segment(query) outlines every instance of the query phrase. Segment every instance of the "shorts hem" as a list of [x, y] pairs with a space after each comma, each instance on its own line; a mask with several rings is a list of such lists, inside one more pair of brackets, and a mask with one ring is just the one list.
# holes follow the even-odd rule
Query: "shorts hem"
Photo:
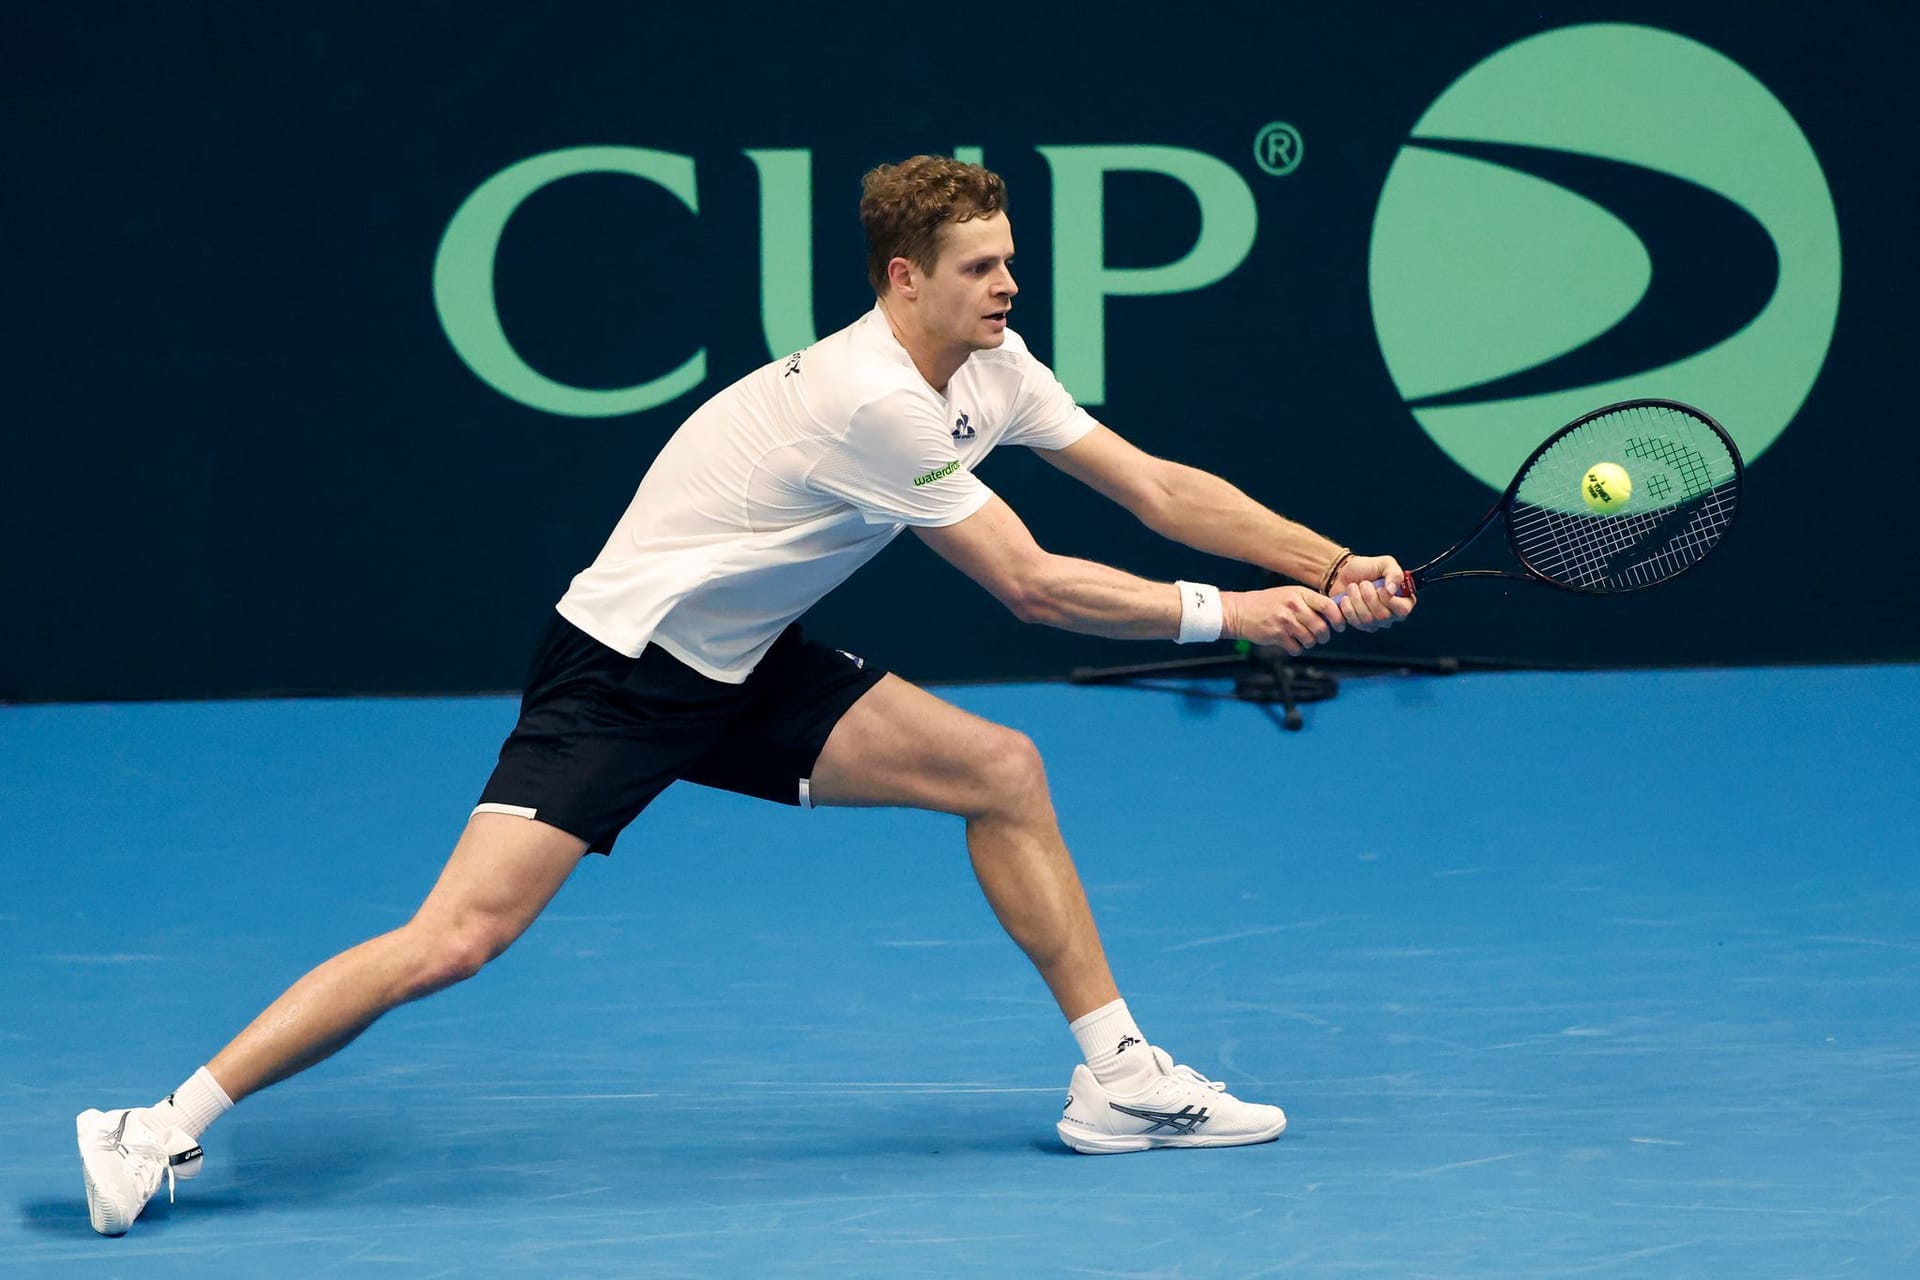
[[538, 810], [532, 807], [489, 802], [484, 802], [476, 805], [472, 811], [473, 814], [486, 813], [494, 813], [534, 820], [538, 818]]

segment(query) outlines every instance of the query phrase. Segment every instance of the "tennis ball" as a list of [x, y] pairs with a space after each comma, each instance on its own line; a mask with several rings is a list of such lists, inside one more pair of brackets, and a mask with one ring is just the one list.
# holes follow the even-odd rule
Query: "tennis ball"
[[1581, 496], [1587, 507], [1596, 512], [1611, 513], [1625, 506], [1631, 496], [1632, 482], [1628, 473], [1620, 465], [1610, 462], [1600, 462], [1588, 469], [1581, 482]]

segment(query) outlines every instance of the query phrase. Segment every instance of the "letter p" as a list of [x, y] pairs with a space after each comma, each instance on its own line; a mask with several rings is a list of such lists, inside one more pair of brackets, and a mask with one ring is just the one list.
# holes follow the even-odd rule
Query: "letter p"
[[[1158, 146], [1038, 146], [1052, 174], [1055, 336], [1053, 370], [1081, 404], [1106, 403], [1104, 302], [1108, 296], [1168, 294], [1196, 290], [1220, 281], [1243, 263], [1255, 240], [1258, 209], [1244, 179], [1223, 161], [1195, 150]], [[1135, 268], [1108, 267], [1105, 262], [1103, 187], [1107, 172], [1157, 173], [1184, 184], [1198, 203], [1202, 223], [1196, 242], [1182, 258], [1164, 265]]]

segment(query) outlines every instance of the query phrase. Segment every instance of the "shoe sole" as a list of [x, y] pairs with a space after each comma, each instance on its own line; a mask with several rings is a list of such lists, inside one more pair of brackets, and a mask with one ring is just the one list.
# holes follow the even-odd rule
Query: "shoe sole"
[[112, 1209], [97, 1190], [91, 1176], [82, 1168], [87, 1193], [89, 1213], [92, 1228], [99, 1234], [109, 1237], [123, 1236], [128, 1230], [127, 1225], [114, 1226]]
[[1276, 1140], [1286, 1129], [1286, 1121], [1283, 1117], [1272, 1129], [1244, 1135], [1220, 1136], [1159, 1135], [1145, 1134], [1100, 1136], [1070, 1130], [1064, 1125], [1056, 1125], [1059, 1136], [1067, 1146], [1082, 1154], [1115, 1154], [1155, 1149], [1224, 1147], [1260, 1144]]
[[86, 1163], [84, 1142], [85, 1134], [84, 1118], [76, 1118], [76, 1137], [81, 1149], [82, 1168], [90, 1220], [92, 1229], [103, 1236], [117, 1237], [125, 1235], [131, 1223], [121, 1223], [111, 1204], [98, 1190]]

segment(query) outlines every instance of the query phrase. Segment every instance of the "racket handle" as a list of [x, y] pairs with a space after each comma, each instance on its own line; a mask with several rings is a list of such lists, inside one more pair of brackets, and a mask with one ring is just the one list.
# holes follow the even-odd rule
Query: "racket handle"
[[[1396, 594], [1410, 598], [1414, 593], [1414, 584], [1411, 572], [1403, 574], [1402, 590]], [[1378, 590], [1386, 591], [1387, 580], [1383, 577], [1374, 580], [1373, 584]], [[1337, 604], [1346, 598], [1347, 593], [1343, 592], [1331, 598], [1333, 603]]]

